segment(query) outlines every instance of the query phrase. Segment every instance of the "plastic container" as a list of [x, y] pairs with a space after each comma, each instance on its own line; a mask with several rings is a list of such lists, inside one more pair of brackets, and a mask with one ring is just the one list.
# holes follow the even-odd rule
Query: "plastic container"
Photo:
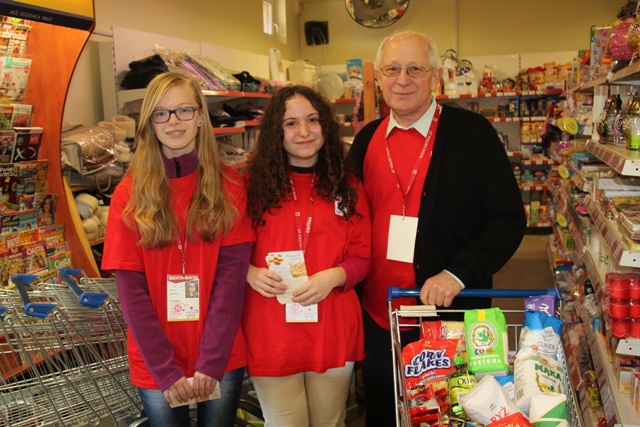
[[629, 302], [629, 317], [633, 318], [634, 319], [640, 319], [640, 300], [634, 299], [630, 299]]
[[629, 295], [630, 283], [628, 275], [621, 273], [607, 273], [605, 279], [605, 295], [609, 295], [611, 299], [628, 299]]
[[611, 319], [611, 332], [614, 337], [621, 338], [626, 338], [631, 335], [632, 325], [632, 321], [628, 317], [623, 319]]
[[317, 70], [316, 66], [311, 64], [307, 61], [303, 60], [298, 60], [288, 67], [289, 79], [295, 83], [315, 88], [317, 84], [318, 76]]
[[628, 300], [611, 300], [609, 303], [609, 314], [611, 318], [616, 319], [620, 319], [625, 318], [630, 316], [630, 306]]

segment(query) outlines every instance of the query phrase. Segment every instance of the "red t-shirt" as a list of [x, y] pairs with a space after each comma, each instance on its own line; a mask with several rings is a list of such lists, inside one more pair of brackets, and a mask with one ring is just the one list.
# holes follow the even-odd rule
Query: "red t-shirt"
[[[385, 135], [389, 119], [388, 115], [381, 123], [370, 142], [363, 166], [364, 184], [372, 215], [372, 249], [371, 270], [363, 287], [363, 306], [379, 326], [389, 329], [389, 319], [387, 299], [387, 288], [391, 286], [405, 288], [412, 288], [416, 287], [413, 263], [388, 260], [387, 253], [390, 215], [402, 215], [403, 197], [406, 190], [414, 167], [425, 142], [425, 137], [414, 129], [404, 131], [396, 128], [389, 135], [389, 147], [398, 179], [391, 171], [386, 152]], [[407, 197], [406, 216], [418, 217], [421, 195], [432, 152], [428, 150], [418, 169], [415, 181]], [[393, 300], [394, 307], [415, 304], [415, 299], [397, 298]], [[402, 192], [395, 186], [399, 179]]]
[[[198, 242], [189, 242], [183, 247], [186, 264], [185, 274], [199, 274], [200, 316], [198, 321], [167, 322], [167, 274], [182, 274], [182, 256], [177, 244], [157, 250], [146, 250], [135, 243], [139, 241], [139, 234], [125, 225], [122, 219], [122, 212], [128, 201], [131, 187], [131, 178], [127, 177], [118, 185], [111, 200], [102, 266], [106, 270], [126, 270], [144, 272], [147, 280], [149, 296], [155, 313], [163, 331], [172, 345], [175, 359], [188, 377], [193, 376], [195, 364], [199, 355], [199, 347], [209, 304], [209, 297], [212, 291], [220, 247], [254, 241], [254, 235], [250, 222], [244, 214], [246, 207], [246, 197], [241, 176], [236, 171], [228, 170], [228, 175], [232, 176], [234, 182], [224, 180], [223, 189], [228, 198], [236, 207], [241, 214], [241, 218], [226, 236], [211, 243]], [[194, 172], [184, 177], [171, 179], [170, 183], [173, 196], [172, 207], [180, 221], [180, 227], [184, 230], [184, 223], [191, 198], [195, 189], [199, 173]], [[153, 389], [158, 388], [145, 363], [131, 334], [128, 334], [128, 352], [132, 383], [139, 387]], [[235, 302], [229, 301], [241, 310], [241, 301]], [[242, 351], [235, 351], [235, 356], [241, 356]], [[139, 343], [143, 345], [153, 345], [153, 343]], [[244, 360], [235, 367], [243, 366]]]
[[[353, 289], [345, 291], [339, 288], [333, 290], [326, 299], [318, 304], [318, 323], [286, 323], [285, 318], [285, 305], [280, 304], [276, 298], [265, 298], [247, 285], [242, 327], [246, 340], [249, 374], [253, 376], [285, 376], [303, 372], [324, 372], [328, 369], [343, 366], [348, 361], [362, 360], [364, 356], [364, 346], [361, 311], [357, 295]], [[305, 260], [308, 275], [336, 266], [347, 257], [370, 258], [370, 231], [369, 212], [366, 197], [359, 187], [359, 200], [357, 209], [363, 216], [346, 221], [336, 213], [336, 203], [314, 196], [313, 218], [305, 254]], [[285, 200], [280, 203], [282, 208], [265, 215], [266, 224], [256, 230], [257, 238], [252, 255], [252, 264], [261, 268], [267, 268], [266, 257], [269, 252], [300, 250], [292, 200]], [[311, 188], [311, 174], [292, 173], [303, 225], [308, 217], [309, 199]]]

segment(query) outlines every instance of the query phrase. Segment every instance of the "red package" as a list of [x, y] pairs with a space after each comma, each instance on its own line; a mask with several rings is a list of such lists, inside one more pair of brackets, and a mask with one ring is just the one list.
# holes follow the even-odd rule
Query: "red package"
[[532, 425], [528, 419], [520, 412], [516, 412], [506, 417], [491, 423], [486, 426], [488, 427], [532, 427]]
[[452, 361], [456, 352], [457, 340], [441, 340], [421, 339], [404, 347], [402, 354], [405, 382], [411, 419], [416, 422], [415, 418], [434, 414], [431, 410], [435, 401], [439, 410], [446, 413], [448, 409], [446, 395], [446, 381], [448, 376], [454, 369]]

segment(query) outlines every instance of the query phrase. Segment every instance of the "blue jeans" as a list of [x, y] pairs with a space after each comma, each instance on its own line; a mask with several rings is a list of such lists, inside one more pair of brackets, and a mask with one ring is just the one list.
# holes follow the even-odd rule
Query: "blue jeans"
[[[221, 398], [202, 402], [197, 404], [197, 427], [233, 427], [235, 421], [245, 368], [241, 368], [226, 373], [220, 383]], [[144, 389], [139, 388], [140, 396], [150, 427], [190, 427], [190, 410], [188, 405], [176, 408], [171, 408], [165, 399], [161, 390]]]

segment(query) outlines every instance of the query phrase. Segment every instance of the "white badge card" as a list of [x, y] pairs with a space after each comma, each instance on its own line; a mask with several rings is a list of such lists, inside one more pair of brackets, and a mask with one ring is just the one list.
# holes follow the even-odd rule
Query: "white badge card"
[[418, 223], [418, 217], [391, 215], [389, 229], [387, 253], [387, 259], [396, 261], [412, 263], [414, 256], [414, 249]]
[[291, 323], [309, 323], [318, 322], [318, 304], [313, 304], [309, 306], [303, 306], [298, 303], [287, 303], [286, 306], [286, 322]]
[[167, 319], [169, 322], [182, 321], [199, 321], [200, 298], [199, 279], [199, 275], [167, 275]]
[[269, 270], [273, 271], [282, 277], [284, 283], [288, 288], [285, 293], [277, 296], [278, 301], [282, 304], [292, 303], [292, 291], [301, 285], [305, 283], [308, 279], [303, 251], [297, 250], [298, 251], [276, 252], [272, 252], [267, 255], [266, 260]]

